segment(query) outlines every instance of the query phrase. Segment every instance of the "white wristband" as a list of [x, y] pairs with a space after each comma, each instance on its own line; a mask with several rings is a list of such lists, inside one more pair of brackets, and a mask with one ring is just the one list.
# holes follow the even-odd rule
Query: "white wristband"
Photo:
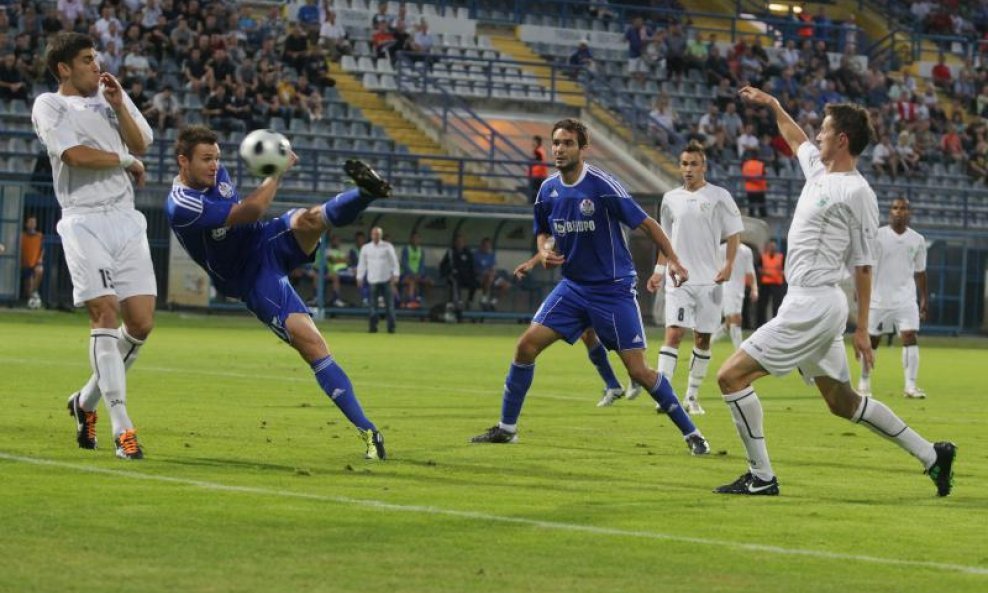
[[661, 264], [657, 264], [654, 268], [654, 274], [665, 275], [666, 270], [666, 266]]
[[125, 169], [129, 168], [136, 160], [134, 156], [128, 153], [122, 152], [118, 154], [120, 162], [120, 166]]

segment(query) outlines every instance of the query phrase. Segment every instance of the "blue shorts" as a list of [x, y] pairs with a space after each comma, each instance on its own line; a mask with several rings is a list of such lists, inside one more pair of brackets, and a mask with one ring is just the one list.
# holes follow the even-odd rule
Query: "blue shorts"
[[307, 254], [302, 250], [290, 228], [292, 210], [282, 216], [264, 223], [257, 237], [254, 249], [248, 257], [243, 300], [250, 311], [284, 341], [291, 342], [285, 327], [286, 318], [293, 313], [309, 314], [308, 309], [289, 281], [288, 273], [297, 267], [313, 261], [315, 252]]
[[582, 285], [563, 279], [546, 298], [533, 318], [533, 322], [541, 324], [561, 334], [568, 343], [573, 344], [578, 340], [587, 327], [592, 327], [606, 348], [617, 351], [643, 349], [648, 347], [641, 315], [636, 296], [635, 280], [630, 280], [604, 285]]

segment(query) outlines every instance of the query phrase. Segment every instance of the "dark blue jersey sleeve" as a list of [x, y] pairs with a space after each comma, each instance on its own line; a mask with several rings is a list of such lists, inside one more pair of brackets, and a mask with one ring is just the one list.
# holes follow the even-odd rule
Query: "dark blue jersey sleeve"
[[212, 229], [226, 226], [226, 220], [235, 203], [229, 200], [219, 200], [213, 199], [198, 191], [175, 187], [170, 196], [167, 210], [171, 226], [177, 229]]
[[648, 215], [619, 182], [613, 179], [602, 179], [600, 181], [600, 195], [608, 198], [606, 202], [608, 209], [614, 213], [621, 222], [628, 227], [634, 229], [641, 225], [646, 219]]

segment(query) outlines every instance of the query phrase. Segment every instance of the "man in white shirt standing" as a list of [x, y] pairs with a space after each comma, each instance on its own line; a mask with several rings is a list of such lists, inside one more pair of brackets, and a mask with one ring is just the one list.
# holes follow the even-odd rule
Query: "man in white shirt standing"
[[[677, 365], [679, 346], [687, 329], [694, 331], [694, 345], [690, 362], [688, 385], [683, 405], [687, 412], [694, 415], [705, 414], [699, 399], [699, 389], [706, 375], [711, 355], [710, 345], [711, 335], [720, 326], [724, 282], [730, 278], [743, 225], [740, 213], [731, 195], [726, 189], [705, 181], [706, 163], [705, 151], [699, 143], [691, 142], [680, 155], [680, 168], [684, 184], [664, 195], [660, 209], [660, 224], [668, 236], [683, 265], [690, 271], [690, 280], [680, 286], [664, 282], [666, 272], [662, 256], [648, 282], [648, 290], [655, 292], [665, 286], [665, 340], [658, 359], [658, 372], [671, 381]], [[723, 239], [727, 242], [725, 258], [719, 255], [719, 246]], [[632, 400], [637, 394], [632, 387], [627, 397]]]
[[[96, 449], [96, 408], [102, 394], [110, 414], [118, 458], [137, 459], [144, 457], [126, 409], [126, 371], [136, 359], [139, 350], [152, 329], [157, 287], [146, 234], [146, 218], [135, 209], [133, 181], [142, 186], [146, 168], [134, 155], [142, 155], [152, 141], [152, 129], [113, 75], [100, 72], [92, 38], [82, 34], [62, 32], [53, 37], [47, 49], [46, 65], [59, 82], [58, 92], [41, 94], [34, 103], [32, 118], [38, 138], [46, 148], [52, 165], [55, 195], [61, 207], [62, 217], [57, 226], [72, 282], [74, 304], [88, 309], [91, 327], [89, 357], [94, 374], [81, 390], [69, 397], [68, 408], [77, 421], [77, 441], [80, 448]], [[124, 325], [118, 326], [121, 313]]]
[[[739, 243], [730, 279], [725, 283], [722, 310], [724, 322], [717, 330], [711, 340], [715, 342], [723, 337], [725, 333], [729, 335], [735, 350], [740, 346], [742, 339], [742, 318], [745, 288], [747, 284], [751, 286], [750, 298], [753, 302], [758, 300], [758, 286], [753, 263], [753, 254], [750, 248], [743, 243]], [[723, 242], [720, 246], [720, 257], [726, 260], [727, 244]]]
[[369, 333], [377, 333], [378, 319], [378, 298], [383, 298], [386, 311], [388, 333], [395, 333], [394, 289], [400, 274], [400, 266], [394, 247], [390, 242], [382, 240], [383, 232], [381, 227], [374, 227], [371, 231], [371, 241], [361, 247], [358, 260], [357, 279], [358, 288], [362, 286], [365, 281], [369, 284], [370, 292], [369, 302], [370, 308]]
[[931, 443], [912, 430], [882, 402], [859, 395], [851, 386], [843, 335], [848, 313], [848, 301], [839, 285], [848, 266], [852, 267], [859, 305], [853, 348], [864, 365], [873, 365], [873, 354], [868, 334], [871, 294], [871, 268], [875, 262], [875, 241], [878, 229], [878, 208], [874, 192], [856, 168], [858, 158], [875, 135], [866, 109], [852, 104], [828, 104], [817, 140], [821, 148], [814, 146], [800, 127], [773, 96], [750, 86], [739, 91], [744, 101], [769, 108], [775, 113], [780, 132], [796, 155], [806, 178], [790, 227], [785, 272], [789, 290], [778, 315], [748, 338], [718, 371], [718, 382], [747, 453], [749, 469], [734, 482], [714, 489], [717, 494], [779, 495], [779, 485], [769, 460], [763, 428], [763, 409], [751, 383], [768, 374], [782, 376], [798, 368], [805, 381], [814, 382], [833, 414], [863, 425], [917, 457], [936, 486], [939, 497], [951, 492], [955, 444], [948, 442]]
[[[904, 397], [925, 399], [926, 393], [916, 385], [919, 363], [919, 353], [917, 334], [921, 320], [925, 322], [927, 311], [927, 293], [926, 270], [927, 249], [924, 237], [908, 226], [911, 216], [910, 204], [906, 198], [900, 197], [892, 201], [889, 216], [889, 224], [878, 229], [874, 289], [872, 293], [869, 332], [873, 349], [877, 349], [882, 334], [899, 332], [903, 345], [902, 360], [905, 382]], [[870, 368], [863, 365], [857, 392], [867, 396], [871, 395]]]

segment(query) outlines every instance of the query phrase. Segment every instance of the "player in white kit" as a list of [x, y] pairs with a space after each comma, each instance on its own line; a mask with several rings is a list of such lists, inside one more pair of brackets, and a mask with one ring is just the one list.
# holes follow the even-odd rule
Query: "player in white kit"
[[96, 449], [96, 409], [101, 395], [110, 413], [117, 457], [136, 460], [144, 457], [126, 409], [126, 368], [132, 365], [142, 344], [151, 331], [157, 288], [146, 233], [146, 218], [135, 209], [132, 181], [143, 184], [146, 169], [134, 155], [142, 155], [152, 141], [152, 129], [113, 75], [101, 72], [92, 39], [83, 34], [63, 32], [54, 36], [47, 47], [46, 66], [59, 81], [58, 92], [41, 94], [34, 102], [32, 118], [36, 133], [48, 152], [53, 172], [54, 191], [63, 215], [57, 226], [73, 286], [74, 305], [88, 308], [91, 326], [89, 354], [93, 375], [85, 386], [69, 398], [68, 409], [77, 422], [77, 441], [80, 448]]
[[878, 228], [878, 209], [874, 192], [856, 168], [858, 158], [874, 134], [866, 109], [850, 104], [829, 104], [817, 139], [819, 150], [773, 96], [750, 86], [739, 91], [745, 101], [770, 108], [775, 114], [780, 132], [796, 155], [807, 180], [799, 198], [788, 235], [788, 254], [784, 271], [790, 288], [778, 315], [748, 338], [718, 371], [718, 382], [747, 453], [749, 469], [739, 479], [714, 490], [722, 494], [777, 495], [780, 489], [767, 452], [761, 404], [751, 383], [768, 374], [782, 376], [798, 368], [805, 380], [814, 382], [833, 414], [867, 426], [878, 435], [894, 442], [917, 458], [935, 484], [939, 497], [950, 494], [956, 446], [949, 442], [931, 443], [918, 435], [880, 401], [858, 395], [851, 386], [843, 335], [848, 315], [848, 302], [839, 285], [848, 265], [852, 267], [859, 305], [853, 350], [866, 366], [874, 362], [868, 333], [871, 292], [871, 268], [875, 262], [875, 240]]
[[[927, 306], [926, 259], [927, 253], [925, 238], [909, 226], [911, 215], [909, 200], [901, 197], [892, 201], [889, 216], [889, 225], [881, 227], [878, 231], [874, 289], [872, 293], [869, 332], [873, 349], [878, 347], [881, 335], [898, 332], [903, 344], [902, 361], [905, 383], [904, 396], [908, 398], [926, 398], [925, 392], [916, 385], [919, 363], [919, 351], [917, 337], [920, 322], [926, 320]], [[863, 366], [858, 386], [859, 394], [871, 395], [870, 368]]]
[[[707, 373], [711, 355], [710, 345], [711, 335], [720, 325], [724, 283], [731, 277], [733, 264], [743, 225], [740, 213], [731, 194], [726, 189], [706, 182], [705, 175], [707, 166], [705, 152], [701, 144], [691, 142], [680, 155], [680, 168], [684, 185], [665, 193], [660, 208], [660, 223], [690, 274], [689, 281], [680, 286], [664, 282], [665, 272], [661, 256], [647, 287], [651, 292], [665, 287], [665, 341], [658, 358], [658, 372], [671, 380], [676, 370], [679, 346], [687, 328], [694, 331], [694, 345], [690, 361], [688, 384], [683, 404], [689, 414], [704, 414], [699, 401], [699, 389]], [[719, 246], [722, 240], [727, 241], [726, 256], [720, 257]], [[627, 397], [632, 400], [638, 393], [632, 388]]]
[[[722, 312], [724, 317], [724, 321], [711, 338], [714, 343], [726, 334], [729, 335], [735, 350], [740, 346], [742, 339], [742, 318], [745, 288], [747, 284], [751, 286], [750, 298], [753, 302], [758, 300], [758, 289], [753, 262], [753, 253], [747, 245], [740, 243], [736, 254], [731, 277], [724, 285], [724, 289]], [[726, 259], [727, 243], [722, 243], [720, 247], [720, 257]]]

